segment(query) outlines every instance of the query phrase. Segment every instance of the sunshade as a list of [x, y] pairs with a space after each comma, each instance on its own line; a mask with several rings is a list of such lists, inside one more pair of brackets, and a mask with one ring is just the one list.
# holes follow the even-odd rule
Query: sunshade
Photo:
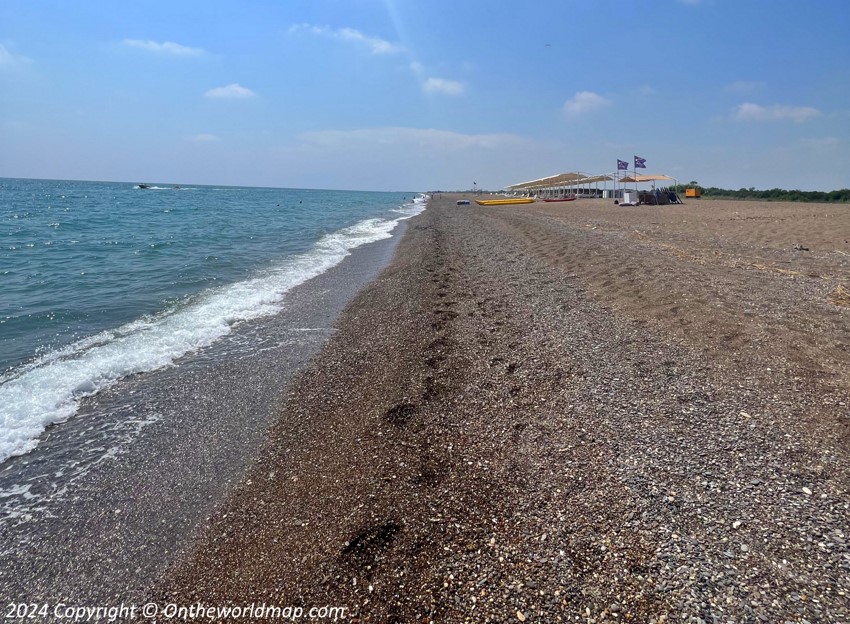
[[584, 177], [584, 174], [577, 172], [571, 172], [569, 173], [564, 173], [516, 184], [505, 187], [509, 190], [537, 188], [542, 188], [560, 185], [576, 183], [575, 181]]
[[579, 172], [568, 172], [512, 185], [505, 187], [508, 190], [551, 188], [560, 186], [590, 184], [597, 182], [614, 180], [612, 177], [603, 175], [590, 176], [587, 174]]

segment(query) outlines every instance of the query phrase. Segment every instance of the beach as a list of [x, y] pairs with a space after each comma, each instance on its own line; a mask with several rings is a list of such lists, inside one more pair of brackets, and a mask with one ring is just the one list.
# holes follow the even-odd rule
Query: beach
[[334, 321], [351, 298], [389, 262], [403, 226], [393, 236], [353, 250], [341, 263], [287, 292], [284, 307], [275, 314], [235, 325], [232, 333], [214, 345], [182, 357], [170, 367], [131, 376], [83, 401], [75, 417], [50, 427], [32, 452], [8, 459], [0, 470], [0, 594], [12, 601], [29, 604], [111, 605], [139, 603], [172, 562], [191, 544], [203, 522], [226, 497], [232, 484], [240, 481], [277, 414], [292, 375], [310, 360], [334, 331]]
[[443, 194], [409, 222], [391, 262], [344, 310], [326, 344], [289, 385], [273, 424], [242, 477], [149, 595], [160, 603], [331, 605], [346, 607], [349, 620], [365, 622], [749, 621], [840, 622], [850, 617], [850, 469], [850, 212], [846, 205], [697, 201], [681, 206], [620, 207], [603, 200], [493, 207], [455, 206], [459, 195]]

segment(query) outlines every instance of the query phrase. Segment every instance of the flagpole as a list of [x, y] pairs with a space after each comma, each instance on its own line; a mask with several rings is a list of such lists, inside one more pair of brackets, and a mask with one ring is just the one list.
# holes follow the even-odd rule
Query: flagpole
[[620, 163], [618, 157], [617, 162], [617, 178], [620, 183], [620, 188], [616, 190], [620, 191], [620, 201], [623, 202], [623, 175], [620, 171]]
[[638, 206], [640, 202], [639, 198], [639, 194], [637, 191], [636, 170], [637, 168], [636, 162], [636, 158], [633, 154], [633, 173], [632, 177], [634, 181], [635, 179], [634, 185], [635, 183], [636, 199]]

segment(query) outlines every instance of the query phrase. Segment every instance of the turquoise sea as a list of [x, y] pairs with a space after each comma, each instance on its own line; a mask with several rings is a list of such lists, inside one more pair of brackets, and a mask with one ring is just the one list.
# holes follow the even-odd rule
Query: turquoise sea
[[245, 321], [275, 314], [285, 303], [287, 291], [338, 264], [356, 247], [388, 237], [399, 222], [424, 210], [424, 199], [411, 193], [397, 193], [169, 185], [70, 181], [0, 179], [0, 461], [32, 451], [46, 427], [74, 416], [80, 402], [128, 376], [172, 365], [178, 358], [210, 346]]

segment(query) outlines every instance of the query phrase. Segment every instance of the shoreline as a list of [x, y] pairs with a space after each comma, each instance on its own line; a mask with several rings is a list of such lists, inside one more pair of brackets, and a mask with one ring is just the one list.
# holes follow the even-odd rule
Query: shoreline
[[[573, 619], [654, 621], [675, 615], [741, 620], [753, 618], [840, 621], [847, 617], [848, 441], [847, 310], [829, 301], [829, 292], [849, 276], [842, 247], [801, 257], [790, 246], [771, 244], [778, 232], [802, 232], [824, 246], [835, 237], [834, 226], [779, 213], [761, 230], [759, 207], [730, 204], [733, 214], [712, 217], [705, 202], [673, 209], [621, 209], [588, 203], [566, 211], [550, 206], [459, 207], [445, 194], [410, 222], [390, 265], [349, 304], [324, 348], [297, 377], [265, 444], [243, 480], [213, 516], [189, 555], [178, 561], [153, 595], [161, 601], [221, 604], [273, 599], [282, 605], [345, 605], [356, 621], [500, 621]], [[831, 219], [846, 225], [847, 216], [833, 212]]]
[[[31, 485], [18, 505], [4, 501], [6, 511], [32, 513], [32, 519], [21, 522], [8, 517], [3, 524], [4, 563], [0, 568], [0, 586], [5, 596], [28, 602], [66, 600], [81, 602], [140, 600], [174, 557], [190, 542], [198, 526], [240, 477], [272, 421], [292, 375], [306, 364], [333, 332], [334, 321], [349, 300], [387, 264], [407, 225], [402, 220], [391, 237], [358, 248], [328, 271], [288, 291], [284, 309], [275, 316], [243, 323], [221, 342], [181, 359], [173, 366], [128, 378], [86, 401], [74, 418], [50, 427], [37, 448], [25, 455], [8, 459], [0, 473], [0, 486]], [[90, 441], [78, 450], [71, 444], [79, 438]], [[46, 478], [57, 470], [64, 475]]]

